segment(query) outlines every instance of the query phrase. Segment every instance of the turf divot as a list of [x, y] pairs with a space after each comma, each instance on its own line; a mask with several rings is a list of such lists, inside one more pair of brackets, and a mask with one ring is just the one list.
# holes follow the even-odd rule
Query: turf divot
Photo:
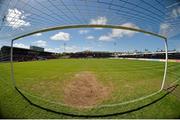
[[87, 71], [85, 71], [75, 74], [69, 82], [69, 83], [66, 84], [64, 88], [64, 103], [65, 103], [71, 106], [78, 108], [88, 107], [95, 106], [101, 103], [105, 100], [109, 99], [111, 97], [112, 89], [113, 88], [111, 84], [111, 86], [104, 85], [98, 81], [95, 75], [91, 72]]

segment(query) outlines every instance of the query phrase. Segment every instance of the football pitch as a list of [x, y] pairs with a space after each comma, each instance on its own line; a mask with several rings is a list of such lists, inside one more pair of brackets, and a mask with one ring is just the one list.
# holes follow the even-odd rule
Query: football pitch
[[[150, 95], [159, 91], [163, 79], [164, 71], [164, 62], [131, 60], [121, 59], [56, 59], [54, 60], [35, 61], [27, 62], [16, 62], [13, 64], [14, 68], [14, 79], [15, 79], [17, 88], [22, 92], [25, 97], [37, 106], [32, 105], [13, 88], [12, 82], [10, 79], [10, 63], [0, 63], [0, 70], [1, 82], [0, 115], [5, 118], [68, 118], [77, 117], [75, 115], [82, 115], [87, 116], [100, 115], [111, 118], [180, 118], [180, 90], [178, 85], [173, 92], [167, 94], [165, 90], [146, 99], [139, 100], [139, 98]], [[165, 88], [166, 88], [172, 83], [180, 78], [180, 63], [169, 63]], [[46, 109], [49, 109], [53, 111], [44, 110]], [[68, 113], [69, 115], [60, 113]], [[107, 114], [111, 114], [110, 116], [106, 116]]]

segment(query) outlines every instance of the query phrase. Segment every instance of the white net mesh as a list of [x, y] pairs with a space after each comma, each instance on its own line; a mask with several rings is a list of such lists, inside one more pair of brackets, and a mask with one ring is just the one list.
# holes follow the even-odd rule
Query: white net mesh
[[126, 0], [26, 0], [28, 1], [20, 0], [0, 0], [0, 39], [11, 39], [27, 33], [50, 27], [70, 25], [79, 24], [105, 24], [120, 25], [129, 27], [133, 27], [138, 26], [138, 28], [148, 31], [164, 35], [168, 37], [176, 37], [180, 33], [178, 28], [180, 27], [180, 2], [177, 0], [153, 0], [149, 1], [141, 0], [132, 0], [134, 1]]
[[[153, 0], [149, 1], [145, 0], [82, 0], [0, 0], [0, 44], [2, 40], [4, 45], [10, 45], [10, 40], [9, 43], [5, 43], [4, 41], [13, 39], [23, 35], [45, 29], [60, 26], [83, 25], [87, 25], [91, 24], [96, 25], [116, 25], [143, 30], [157, 34], [163, 35], [169, 39], [173, 38], [177, 38], [180, 34], [180, 2], [177, 0]], [[115, 101], [114, 103], [101, 105], [98, 109], [105, 107], [112, 107], [120, 105], [124, 105], [135, 102], [139, 101], [142, 105], [141, 100], [154, 95], [158, 93], [159, 86], [162, 79], [164, 67], [164, 63], [157, 65], [154, 62], [153, 65], [145, 66], [148, 74], [143, 76], [142, 73], [142, 80], [146, 77], [148, 78], [147, 81], [151, 82], [153, 76], [158, 72], [160, 73], [159, 81], [157, 87], [153, 87], [148, 94], [141, 94], [143, 90], [139, 89], [140, 93], [138, 93], [137, 97], [123, 100], [124, 101]], [[176, 70], [179, 67], [174, 64], [170, 64], [170, 69], [168, 73], [168, 80], [172, 78], [171, 83], [179, 79], [173, 77], [178, 77], [178, 71]], [[60, 104], [59, 108], [55, 105], [51, 104], [58, 103], [44, 97], [43, 96], [42, 103], [45, 107], [47, 105], [49, 108], [58, 109], [66, 104]], [[22, 89], [22, 92], [31, 98], [37, 103], [39, 99], [36, 95], [29, 93]], [[5, 56], [1, 55], [0, 60], [2, 62], [0, 67], [5, 69], [10, 67], [5, 66], [3, 62], [7, 59], [10, 59], [9, 56]], [[16, 78], [19, 75], [15, 73], [15, 79], [16, 80], [20, 78]], [[163, 68], [159, 72], [156, 67]], [[17, 67], [19, 63], [15, 63], [15, 67]], [[153, 73], [151, 72], [153, 69], [157, 71]], [[177, 73], [171, 75], [175, 70]], [[7, 73], [2, 73], [8, 77]], [[122, 76], [125, 81], [126, 76]], [[148, 84], [147, 89], [152, 84]], [[25, 85], [24, 81], [20, 84]], [[9, 70], [3, 70], [8, 72], [10, 74]], [[126, 106], [120, 109], [126, 109]], [[112, 108], [114, 111], [118, 111], [116, 109]], [[92, 113], [96, 113], [95, 109]], [[135, 66], [134, 68], [139, 67], [140, 66]], [[133, 71], [137, 71], [135, 68]], [[166, 83], [168, 87], [170, 85]], [[64, 111], [67, 112], [66, 108]], [[25, 77], [22, 76], [24, 80]], [[19, 69], [15, 69], [15, 71]]]

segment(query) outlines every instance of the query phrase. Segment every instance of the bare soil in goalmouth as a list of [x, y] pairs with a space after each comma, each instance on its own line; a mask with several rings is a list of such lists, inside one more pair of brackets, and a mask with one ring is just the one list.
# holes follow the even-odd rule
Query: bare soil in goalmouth
[[76, 74], [71, 78], [73, 79], [67, 82], [69, 83], [66, 83], [63, 89], [64, 93], [64, 103], [68, 104], [69, 105], [77, 108], [92, 107], [97, 105], [110, 98], [113, 88], [112, 84], [107, 85], [103, 85], [102, 83], [98, 81], [95, 75], [91, 72], [85, 71], [86, 72], [81, 72]]

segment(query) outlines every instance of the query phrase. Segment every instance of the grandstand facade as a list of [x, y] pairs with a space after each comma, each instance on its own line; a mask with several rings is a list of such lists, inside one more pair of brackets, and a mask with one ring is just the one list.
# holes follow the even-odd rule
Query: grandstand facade
[[[154, 52], [131, 52], [133, 53], [125, 52], [117, 52], [99, 51], [86, 51], [71, 53], [58, 53], [48, 52], [44, 51], [44, 48], [36, 47], [34, 46], [29, 49], [13, 47], [13, 61], [16, 61], [20, 62], [24, 61], [43, 60], [48, 59], [67, 58], [115, 58], [136, 58], [155, 59], [165, 59], [165, 53], [164, 51]], [[5, 61], [10, 61], [10, 55], [11, 47], [9, 46], [3, 46], [1, 49], [1, 56], [7, 56]], [[168, 54], [169, 59], [176, 59], [176, 60], [180, 59], [180, 52], [178, 51], [169, 51]]]
[[[51, 59], [55, 59], [56, 57], [55, 53], [49, 52], [40, 51], [36, 50], [21, 48], [13, 47], [13, 61], [19, 61], [17, 62], [27, 61], [38, 60]], [[10, 61], [10, 55], [11, 47], [9, 46], [4, 46], [1, 48], [1, 52], [2, 56], [9, 56], [6, 60], [6, 61]]]

